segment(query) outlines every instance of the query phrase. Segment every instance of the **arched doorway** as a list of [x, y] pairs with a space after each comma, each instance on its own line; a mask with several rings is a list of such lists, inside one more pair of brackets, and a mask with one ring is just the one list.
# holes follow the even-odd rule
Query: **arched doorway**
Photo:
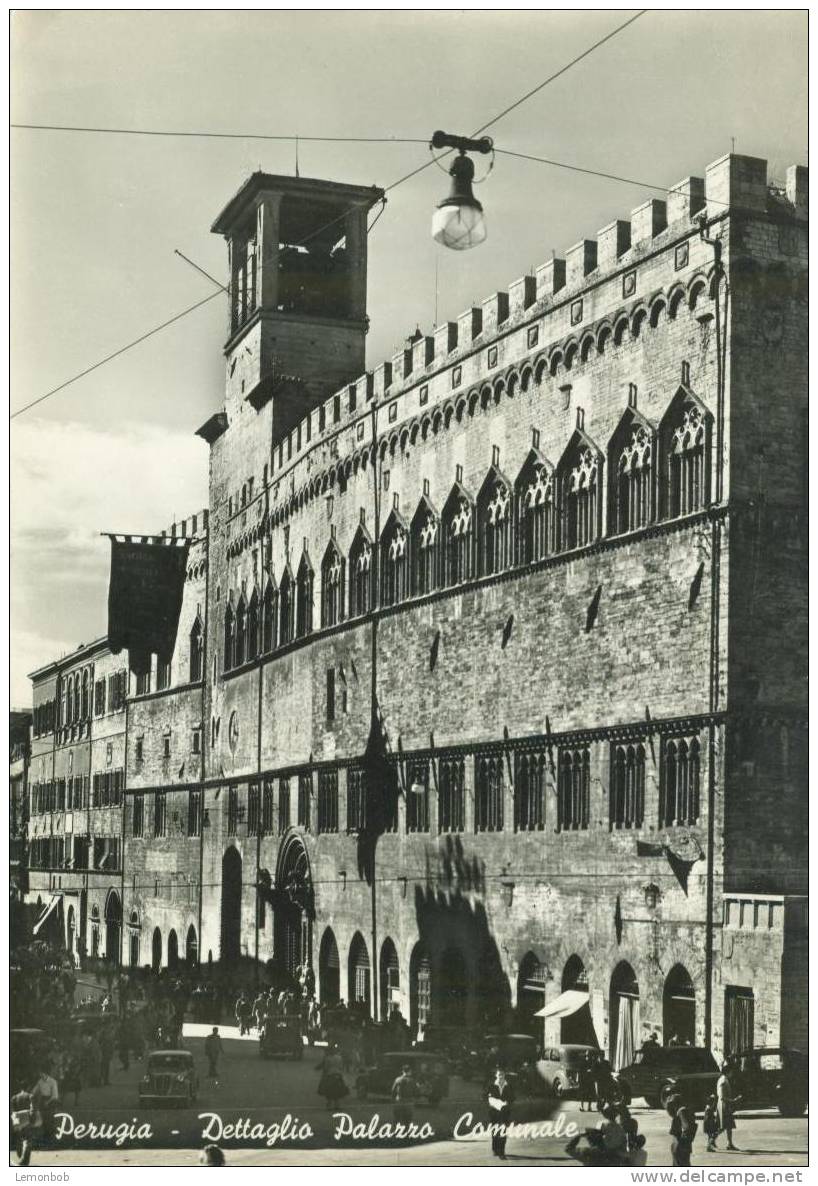
[[295, 980], [300, 966], [305, 963], [312, 968], [311, 924], [314, 916], [312, 883], [308, 856], [302, 840], [297, 835], [291, 835], [284, 842], [280, 851], [276, 875], [274, 917], [274, 959], [279, 970]]
[[67, 939], [66, 943], [67, 951], [72, 957], [75, 953], [76, 933], [76, 928], [75, 913], [73, 905], [69, 905], [67, 913]]
[[108, 962], [116, 965], [120, 964], [120, 941], [122, 922], [122, 910], [120, 898], [116, 891], [111, 890], [108, 895], [105, 907], [106, 937], [105, 952]]
[[138, 912], [133, 910], [130, 917], [129, 954], [129, 963], [131, 967], [138, 967], [140, 960], [140, 933]]
[[100, 937], [100, 914], [98, 905], [93, 905], [91, 912], [91, 956], [95, 959], [99, 957]]
[[468, 995], [468, 980], [465, 960], [460, 949], [450, 946], [444, 951], [441, 961], [437, 996], [434, 1011], [434, 1023], [447, 1027], [462, 1027], [466, 1022]]
[[400, 1008], [400, 977], [398, 956], [394, 944], [390, 938], [385, 938], [381, 948], [379, 979], [380, 1007], [380, 1020], [387, 1020], [394, 1009]]
[[570, 992], [579, 994], [584, 999], [575, 998], [573, 1011], [562, 1016], [560, 1026], [560, 1039], [563, 1044], [577, 1044], [599, 1046], [590, 1008], [588, 976], [582, 960], [576, 955], [572, 955], [566, 963], [563, 972], [561, 986], [563, 993]]
[[411, 1034], [414, 1040], [422, 1035], [430, 1023], [432, 1014], [432, 981], [431, 960], [424, 944], [419, 943], [414, 946], [410, 960], [410, 1022]]
[[371, 1013], [371, 987], [370, 964], [367, 946], [360, 932], [356, 932], [350, 946], [348, 966], [349, 988], [349, 1004], [360, 1008], [365, 1007], [367, 1014]]
[[188, 929], [186, 937], [186, 963], [190, 966], [195, 966], [198, 961], [198, 942], [196, 928], [191, 924]]
[[630, 964], [624, 961], [618, 964], [611, 978], [609, 998], [609, 1049], [612, 1068], [616, 1071], [632, 1064], [635, 1052], [641, 1047], [641, 1028], [639, 988], [634, 971]]
[[239, 960], [241, 953], [241, 912], [242, 890], [242, 858], [237, 849], [231, 845], [224, 853], [222, 863], [221, 912], [221, 932], [220, 951], [221, 959], [224, 964]]
[[159, 971], [162, 966], [162, 937], [160, 929], [158, 927], [154, 929], [152, 940], [152, 961], [151, 966], [154, 971]]
[[79, 902], [79, 938], [78, 951], [81, 957], [87, 954], [87, 893], [84, 889], [80, 891]]
[[520, 963], [517, 984], [517, 1002], [518, 1024], [521, 1030], [542, 1039], [542, 1020], [534, 1015], [545, 1006], [546, 970], [534, 952], [528, 952]]
[[321, 1004], [330, 1005], [337, 1003], [340, 998], [340, 962], [337, 944], [332, 929], [328, 927], [323, 934], [319, 951], [319, 997]]
[[669, 973], [665, 981], [663, 996], [663, 1045], [696, 1045], [696, 1009], [695, 992], [690, 975], [684, 965], [676, 964]]
[[178, 943], [177, 934], [173, 928], [168, 934], [167, 947], [167, 965], [169, 969], [176, 970], [178, 963]]

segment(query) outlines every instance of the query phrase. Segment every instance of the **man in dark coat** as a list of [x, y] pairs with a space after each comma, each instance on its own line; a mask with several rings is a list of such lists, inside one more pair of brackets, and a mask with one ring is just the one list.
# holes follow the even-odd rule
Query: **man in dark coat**
[[498, 1066], [494, 1077], [487, 1090], [492, 1149], [493, 1156], [506, 1160], [507, 1129], [511, 1118], [511, 1107], [515, 1098], [513, 1089], [506, 1076], [504, 1068]]

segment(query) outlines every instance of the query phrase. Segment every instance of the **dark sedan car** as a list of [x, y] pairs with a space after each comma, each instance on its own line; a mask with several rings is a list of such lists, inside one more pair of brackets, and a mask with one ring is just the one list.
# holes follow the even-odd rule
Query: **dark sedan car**
[[710, 1050], [703, 1047], [677, 1046], [664, 1047], [647, 1045], [635, 1055], [633, 1063], [618, 1072], [617, 1077], [626, 1105], [634, 1098], [642, 1097], [650, 1108], [662, 1107], [679, 1077], [685, 1075], [718, 1074], [718, 1065]]
[[365, 1068], [359, 1075], [356, 1082], [357, 1094], [360, 1099], [366, 1099], [370, 1096], [391, 1096], [392, 1085], [401, 1073], [403, 1067], [408, 1065], [416, 1085], [418, 1098], [424, 1098], [434, 1106], [449, 1093], [449, 1067], [446, 1059], [438, 1054], [414, 1050], [406, 1052], [392, 1052], [381, 1054], [373, 1066]]
[[151, 1052], [147, 1057], [146, 1072], [139, 1084], [139, 1101], [142, 1106], [184, 1105], [195, 1102], [198, 1090], [198, 1078], [195, 1068], [192, 1053], [184, 1050], [162, 1050]]
[[[783, 1116], [801, 1116], [806, 1109], [808, 1097], [808, 1060], [806, 1054], [800, 1051], [782, 1047], [765, 1047], [743, 1051], [733, 1057], [733, 1067], [729, 1076], [737, 1110], [757, 1108], [777, 1108]], [[709, 1095], [715, 1094], [719, 1071], [696, 1074], [682, 1074], [676, 1078], [672, 1088], [687, 1102], [698, 1110], [703, 1109]]]

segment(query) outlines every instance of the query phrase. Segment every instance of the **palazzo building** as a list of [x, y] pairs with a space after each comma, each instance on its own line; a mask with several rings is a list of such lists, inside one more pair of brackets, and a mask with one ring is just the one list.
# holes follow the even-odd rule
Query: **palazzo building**
[[[310, 962], [321, 1001], [363, 1000], [376, 1018], [398, 1003], [413, 1027], [472, 1024], [545, 1026], [545, 1041], [596, 1041], [617, 1060], [652, 1031], [728, 1052], [745, 1044], [801, 1044], [806, 1038], [807, 170], [794, 166], [777, 185], [763, 160], [730, 154], [636, 209], [429, 334], [415, 333], [392, 360], [365, 370], [367, 217], [381, 190], [255, 173], [229, 202], [211, 228], [227, 240], [231, 280], [224, 405], [198, 431], [209, 447], [209, 524], [192, 545], [172, 664], [128, 681], [126, 705], [96, 720], [94, 690], [115, 658], [90, 648], [35, 674], [30, 894], [85, 892], [74, 926], [112, 959], [132, 964], [272, 965], [282, 975]], [[121, 809], [115, 857], [122, 876], [104, 901], [98, 866], [60, 873], [66, 854], [62, 780], [94, 777], [110, 748], [117, 803], [74, 809], [73, 847], [116, 835], [104, 812]], [[41, 696], [56, 704], [55, 732], [44, 740], [35, 727]], [[387, 755], [377, 768], [366, 759], [376, 733]], [[115, 891], [120, 932], [107, 919]]]

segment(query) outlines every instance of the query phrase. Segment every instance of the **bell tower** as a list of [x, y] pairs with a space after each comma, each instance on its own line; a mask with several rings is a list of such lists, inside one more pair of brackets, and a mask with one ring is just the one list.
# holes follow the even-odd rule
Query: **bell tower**
[[365, 370], [367, 239], [367, 215], [373, 205], [384, 198], [383, 190], [311, 179], [256, 173], [250, 177], [215, 220], [211, 229], [227, 240], [230, 265], [230, 302], [229, 335], [226, 345], [228, 407], [247, 399], [258, 409], [272, 398], [275, 436], [279, 440], [312, 408]]

